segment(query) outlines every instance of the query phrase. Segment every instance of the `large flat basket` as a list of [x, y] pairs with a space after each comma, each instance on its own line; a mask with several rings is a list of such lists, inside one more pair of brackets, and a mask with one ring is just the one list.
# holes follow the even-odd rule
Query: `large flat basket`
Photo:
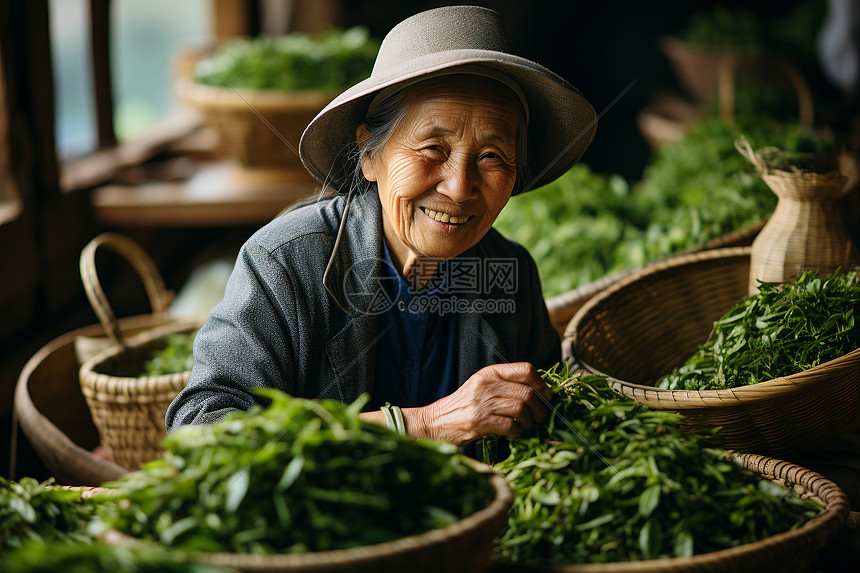
[[807, 371], [739, 388], [705, 391], [659, 390], [652, 387], [657, 379], [685, 361], [709, 336], [714, 321], [747, 295], [750, 249], [743, 247], [715, 250], [681, 257], [653, 265], [620, 281], [588, 301], [573, 317], [565, 333], [563, 346], [566, 357], [575, 359], [588, 372], [607, 374], [612, 388], [652, 408], [682, 412], [687, 425], [693, 427], [723, 427], [718, 436], [719, 445], [727, 448], [777, 457], [790, 457], [813, 450], [840, 434], [856, 428], [860, 422], [860, 349]]

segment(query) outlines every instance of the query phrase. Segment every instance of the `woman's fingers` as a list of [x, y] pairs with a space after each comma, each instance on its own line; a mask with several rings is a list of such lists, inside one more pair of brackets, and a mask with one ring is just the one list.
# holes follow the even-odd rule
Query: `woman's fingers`
[[[483, 435], [494, 433], [514, 437], [537, 422], [544, 422], [547, 412], [545, 402], [551, 398], [551, 392], [532, 364], [523, 362], [519, 363], [499, 364], [485, 367], [473, 376], [483, 395], [486, 412], [489, 416], [476, 429]], [[505, 418], [514, 422], [512, 426]]]
[[545, 421], [547, 414], [546, 402], [551, 398], [551, 392], [532, 365], [527, 363], [512, 363], [487, 366], [473, 375], [455, 392], [424, 408], [422, 415], [425, 420], [429, 436], [461, 445], [484, 435], [493, 434], [515, 437], [535, 423]]
[[552, 394], [549, 388], [539, 375], [536, 368], [532, 364], [525, 362], [512, 363], [492, 365], [483, 369], [479, 372], [487, 371], [497, 375], [501, 378], [510, 382], [523, 384], [534, 390], [547, 401], [551, 400]]

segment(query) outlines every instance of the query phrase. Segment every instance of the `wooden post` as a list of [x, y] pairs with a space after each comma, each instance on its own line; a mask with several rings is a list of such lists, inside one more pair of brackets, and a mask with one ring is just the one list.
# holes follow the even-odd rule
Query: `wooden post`
[[117, 142], [113, 123], [114, 107], [110, 54], [110, 8], [111, 0], [90, 0], [91, 46], [92, 67], [97, 125], [97, 139], [99, 148], [114, 147]]
[[216, 39], [243, 36], [253, 36], [258, 34], [260, 29], [259, 17], [260, 11], [259, 0], [212, 0], [214, 20], [214, 34]]

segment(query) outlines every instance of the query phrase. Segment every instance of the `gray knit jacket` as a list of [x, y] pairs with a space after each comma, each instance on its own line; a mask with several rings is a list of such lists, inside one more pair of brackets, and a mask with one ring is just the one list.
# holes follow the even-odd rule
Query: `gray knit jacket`
[[[255, 387], [277, 388], [297, 397], [328, 398], [350, 403], [365, 392], [373, 393], [377, 332], [377, 315], [389, 302], [376, 296], [382, 253], [381, 207], [376, 192], [368, 192], [351, 198], [341, 240], [333, 254], [338, 231], [348, 203], [344, 196], [329, 198], [289, 211], [255, 233], [242, 247], [222, 301], [213, 308], [194, 342], [194, 363], [189, 383], [171, 403], [165, 419], [168, 431], [185, 424], [215, 422], [228, 412], [266, 402], [251, 390]], [[457, 314], [460, 355], [458, 377], [460, 385], [485, 365], [526, 360], [541, 369], [561, 360], [559, 337], [550, 322], [535, 265], [525, 249], [491, 229], [479, 243], [456, 258], [466, 261], [502, 261], [507, 269], [514, 260], [514, 286], [502, 276], [484, 277], [484, 284], [457, 294], [468, 310]], [[491, 301], [490, 312], [472, 312], [475, 301]], [[497, 312], [500, 307], [514, 312]]]

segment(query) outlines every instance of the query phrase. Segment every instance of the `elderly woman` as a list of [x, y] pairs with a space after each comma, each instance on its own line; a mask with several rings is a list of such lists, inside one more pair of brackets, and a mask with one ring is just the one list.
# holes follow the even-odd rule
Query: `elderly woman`
[[503, 238], [491, 225], [513, 196], [555, 179], [577, 161], [592, 139], [597, 121], [592, 107], [572, 86], [547, 69], [511, 53], [508, 30], [497, 13], [480, 7], [445, 7], [421, 13], [401, 22], [384, 39], [371, 76], [338, 96], [307, 127], [298, 150], [305, 165], [330, 190], [315, 202], [290, 210], [253, 235], [242, 248], [222, 302], [213, 309], [195, 341], [195, 359], [190, 382], [169, 407], [166, 419], [168, 430], [183, 424], [214, 422], [229, 411], [249, 408], [261, 400], [252, 388], [274, 387], [296, 396], [353, 401], [366, 391], [372, 397], [363, 416], [384, 424], [390, 403], [410, 436], [442, 439], [462, 446], [487, 433], [513, 437], [544, 417], [550, 393], [536, 371], [560, 361], [560, 341], [550, 322], [534, 263], [524, 248]]

